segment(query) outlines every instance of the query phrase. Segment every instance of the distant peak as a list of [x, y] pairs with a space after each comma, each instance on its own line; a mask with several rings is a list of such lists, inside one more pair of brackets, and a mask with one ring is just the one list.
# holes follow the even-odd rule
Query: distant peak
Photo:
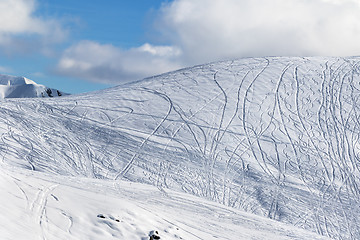
[[20, 76], [15, 76], [0, 74], [0, 85], [14, 86], [15, 85], [33, 84], [37, 84], [35, 82], [27, 78]]
[[15, 76], [0, 74], [0, 98], [25, 98], [48, 97], [53, 97], [58, 96], [69, 95], [63, 92], [56, 89], [46, 87], [46, 86], [37, 83], [25, 77], [21, 76]]

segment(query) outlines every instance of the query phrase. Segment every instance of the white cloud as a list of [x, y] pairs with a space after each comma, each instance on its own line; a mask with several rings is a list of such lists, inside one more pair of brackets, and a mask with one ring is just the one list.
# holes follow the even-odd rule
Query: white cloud
[[180, 68], [181, 66], [176, 59], [181, 53], [179, 49], [169, 46], [153, 46], [149, 44], [145, 44], [138, 48], [134, 48], [127, 50], [123, 50], [114, 46], [109, 44], [105, 45], [90, 41], [82, 41], [66, 50], [60, 60], [56, 68], [56, 72], [62, 75], [66, 75], [96, 82], [109, 83], [117, 83], [126, 81], [135, 80]]
[[35, 2], [31, 0], [0, 0], [0, 17], [1, 23], [0, 28], [0, 32], [5, 33], [21, 33], [26, 32], [44, 34], [44, 23], [38, 19], [31, 17], [32, 13], [35, 9]]
[[42, 18], [35, 15], [37, 4], [36, 0], [0, 0], [0, 46], [5, 47], [7, 52], [18, 51], [18, 52], [25, 51], [29, 51], [36, 45], [36, 50], [46, 50], [45, 47], [50, 44], [63, 41], [67, 35], [67, 31], [63, 29], [62, 25], [58, 20], [49, 18]]
[[360, 54], [360, 1], [356, 0], [231, 0], [176, 0], [163, 5], [161, 12], [159, 31], [173, 44], [181, 48], [183, 52], [185, 61], [189, 63], [198, 63], [220, 59], [250, 56], [279, 55], [353, 55]]
[[58, 64], [57, 69], [58, 73], [99, 82], [109, 82], [114, 83], [142, 78], [178, 68], [212, 61], [245, 57], [270, 56], [312, 56], [316, 55], [337, 56], [360, 55], [360, 0], [210, 0], [174, 0], [163, 4], [156, 20], [156, 26], [157, 34], [163, 42], [167, 42], [169, 46], [159, 46], [148, 44], [128, 50], [123, 50], [111, 45], [102, 45], [95, 42], [83, 41], [67, 49]]

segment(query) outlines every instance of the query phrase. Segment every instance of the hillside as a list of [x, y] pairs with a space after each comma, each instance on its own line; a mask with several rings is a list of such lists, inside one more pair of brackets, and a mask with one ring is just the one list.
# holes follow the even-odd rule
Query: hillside
[[[37, 175], [66, 189], [77, 188], [93, 193], [92, 197], [80, 199], [99, 198], [100, 188], [109, 189], [117, 199], [121, 198], [121, 189], [131, 183], [153, 185], [155, 194], [163, 196], [151, 202], [150, 209], [173, 198], [171, 194], [184, 194], [190, 198], [197, 197], [187, 208], [187, 218], [199, 223], [204, 221], [190, 215], [211, 216], [206, 228], [225, 232], [227, 224], [238, 225], [248, 229], [263, 229], [266, 234], [267, 219], [256, 227], [249, 221], [232, 219], [223, 221], [223, 215], [210, 208], [203, 214], [196, 208], [212, 203], [218, 209], [230, 209], [241, 216], [251, 214], [252, 218], [265, 217], [276, 221], [269, 221], [280, 229], [293, 228], [300, 232], [290, 234], [285, 231], [278, 231], [274, 234], [285, 239], [314, 239], [322, 235], [334, 239], [358, 239], [360, 235], [358, 224], [360, 213], [359, 188], [359, 134], [360, 58], [281, 58], [274, 57], [244, 59], [207, 64], [177, 71], [101, 91], [55, 99], [10, 99], [3, 101], [0, 109], [1, 153], [2, 168], [13, 174], [14, 184], [20, 186], [16, 193], [25, 192], [26, 180], [13, 173], [20, 169], [36, 179]], [[222, 239], [249, 239], [239, 227], [226, 237], [222, 238], [214, 233], [207, 235], [202, 232], [198, 238], [189, 236], [182, 239], [204, 239], [217, 236]], [[54, 188], [39, 187], [34, 183], [33, 188], [48, 194], [46, 198], [41, 198], [43, 211], [52, 198], [49, 194]], [[257, 235], [256, 231], [249, 231], [255, 238], [274, 239], [271, 235]], [[71, 198], [70, 190], [59, 190], [65, 198]], [[134, 203], [137, 207], [145, 205], [140, 200]], [[71, 181], [65, 179], [74, 179], [78, 186], [71, 185]], [[43, 239], [58, 239], [43, 235]], [[39, 225], [44, 229], [41, 215]], [[179, 202], [190, 202], [183, 197]], [[66, 216], [70, 213], [64, 210], [62, 215]], [[18, 199], [30, 197], [26, 194]], [[107, 223], [112, 230], [113, 223]], [[71, 214], [71, 219], [78, 217]]]

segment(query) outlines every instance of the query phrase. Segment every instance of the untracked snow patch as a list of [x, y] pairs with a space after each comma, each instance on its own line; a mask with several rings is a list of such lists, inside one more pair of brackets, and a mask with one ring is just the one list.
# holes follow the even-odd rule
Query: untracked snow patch
[[136, 240], [163, 239], [169, 240], [192, 239], [251, 239], [325, 239], [313, 233], [253, 215], [209, 201], [186, 194], [171, 191], [161, 192], [155, 187], [142, 184], [119, 181], [109, 181], [74, 178], [66, 178], [62, 176], [55, 176], [33, 172], [20, 171], [15, 172], [0, 170], [0, 209], [1, 213], [0, 218], [1, 225], [0, 230], [1, 239], [12, 240], [59, 239], [63, 240], [82, 239], [132, 239]]

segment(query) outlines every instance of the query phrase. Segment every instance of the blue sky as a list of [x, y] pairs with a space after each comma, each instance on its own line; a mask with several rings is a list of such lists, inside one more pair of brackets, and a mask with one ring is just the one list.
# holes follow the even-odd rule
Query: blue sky
[[[139, 46], [143, 44], [148, 38], [146, 29], [151, 23], [155, 11], [160, 8], [161, 0], [135, 0], [129, 1], [107, 0], [103, 1], [97, 0], [88, 1], [80, 0], [63, 0], [59, 1], [45, 0], [34, 1], [36, 7], [32, 15], [41, 18], [45, 21], [54, 19], [60, 23], [68, 35], [65, 40], [50, 46], [55, 51], [49, 55], [40, 53], [35, 50], [30, 52], [25, 51], [19, 52], [15, 50], [11, 51], [4, 50], [0, 57], [0, 65], [5, 69], [0, 72], [5, 74], [25, 76], [34, 80], [39, 83], [58, 88], [68, 92], [75, 93], [90, 91], [107, 87], [115, 84], [106, 84], [99, 82], [87, 81], [78, 77], [64, 76], [54, 73], [57, 62], [62, 51], [73, 44], [83, 40], [95, 41], [101, 44], [110, 44], [125, 49]], [[33, 36], [22, 36], [26, 38]]]
[[360, 0], [210, 0], [102, 0], [85, 1], [81, 0], [0, 0], [0, 73], [25, 76], [39, 83], [71, 93], [87, 92], [190, 66], [214, 61], [246, 57], [271, 56], [346, 56], [360, 55]]
[[90, 1], [78, 0], [63, 0], [59, 1], [39, 0], [38, 2], [39, 6], [38, 11], [39, 15], [48, 16], [49, 18], [54, 17], [66, 20], [70, 23], [74, 21], [72, 31], [73, 36], [71, 40], [76, 41], [85, 39], [98, 41], [102, 43], [109, 43], [128, 48], [140, 45], [146, 40], [145, 35], [147, 22], [145, 21], [152, 15], [150, 14], [160, 8], [162, 0], [133, 0], [129, 1], [107, 0], [94, 0]]

